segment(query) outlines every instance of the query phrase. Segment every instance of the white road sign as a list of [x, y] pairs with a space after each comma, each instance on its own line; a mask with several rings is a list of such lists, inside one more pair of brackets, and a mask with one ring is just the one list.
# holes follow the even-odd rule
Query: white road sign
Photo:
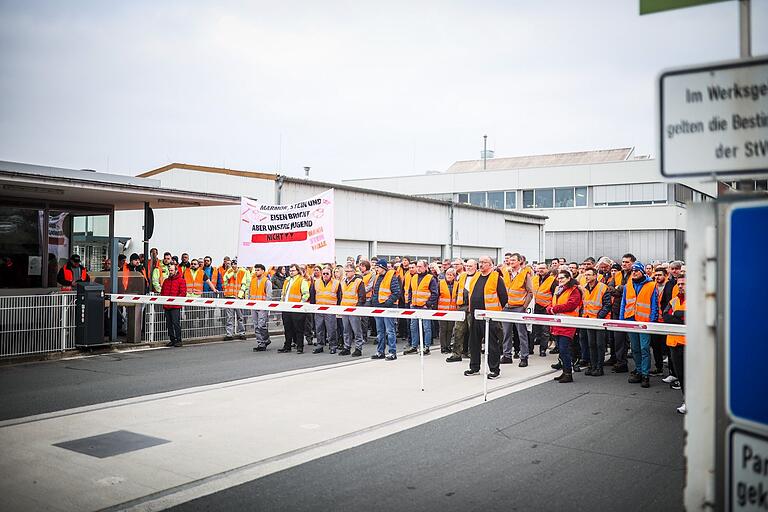
[[768, 173], [768, 58], [757, 58], [690, 68], [671, 70], [661, 73], [659, 81], [660, 122], [659, 127], [660, 172], [664, 177], [678, 177], [704, 175], [757, 175]]
[[742, 430], [734, 428], [730, 431], [729, 482], [729, 500], [727, 510], [734, 511], [763, 511], [768, 510], [768, 439]]

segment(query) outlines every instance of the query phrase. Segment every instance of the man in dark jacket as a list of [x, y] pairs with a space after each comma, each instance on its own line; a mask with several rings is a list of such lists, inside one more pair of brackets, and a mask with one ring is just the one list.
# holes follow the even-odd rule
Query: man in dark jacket
[[[168, 276], [163, 282], [161, 289], [161, 296], [180, 297], [186, 297], [187, 290], [185, 281], [181, 275], [176, 264], [172, 263], [167, 266], [168, 270]], [[166, 346], [178, 347], [182, 347], [180, 316], [182, 306], [178, 305], [163, 305], [164, 312], [170, 341]]]
[[[507, 304], [508, 296], [504, 281], [500, 271], [494, 269], [493, 260], [488, 256], [481, 256], [479, 260], [479, 274], [470, 282], [468, 315], [473, 315], [475, 310], [490, 309], [500, 311]], [[500, 374], [500, 361], [502, 330], [498, 322], [489, 321], [489, 339], [485, 340], [488, 354], [489, 379], [496, 379]], [[485, 321], [472, 320], [469, 343], [470, 355], [470, 368], [464, 372], [464, 376], [470, 376], [480, 373], [480, 362], [481, 344], [485, 336]], [[490, 279], [496, 280], [496, 290], [493, 294], [493, 281], [489, 284]], [[491, 288], [486, 291], [486, 284]]]

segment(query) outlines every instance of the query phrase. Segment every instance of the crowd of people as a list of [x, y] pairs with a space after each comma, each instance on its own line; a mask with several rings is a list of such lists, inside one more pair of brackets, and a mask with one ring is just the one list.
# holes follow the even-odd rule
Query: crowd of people
[[[684, 391], [684, 336], [598, 330], [533, 324], [530, 332], [526, 324], [490, 321], [488, 340], [484, 340], [486, 325], [473, 319], [474, 310], [531, 312], [535, 314], [685, 324], [685, 267], [682, 261], [660, 262], [644, 265], [628, 252], [616, 263], [607, 257], [587, 258], [580, 263], [554, 258], [548, 263], [529, 263], [520, 253], [507, 253], [498, 265], [488, 255], [476, 259], [415, 260], [406, 257], [374, 260], [348, 258], [344, 264], [295, 264], [285, 267], [239, 266], [237, 260], [225, 256], [221, 266], [214, 265], [211, 257], [192, 259], [185, 252], [179, 259], [167, 252], [159, 260], [157, 248], [151, 250], [148, 262], [138, 253], [118, 261], [119, 269], [137, 272], [144, 276], [145, 291], [162, 295], [198, 297], [207, 292], [228, 298], [277, 299], [288, 302], [307, 302], [312, 304], [465, 311], [462, 322], [282, 312], [285, 340], [279, 353], [303, 353], [305, 345], [313, 345], [312, 353], [331, 352], [344, 356], [361, 357], [369, 335], [375, 338], [376, 349], [371, 358], [392, 361], [398, 358], [397, 337], [406, 341], [401, 356], [420, 353], [420, 326], [425, 356], [431, 353], [433, 340], [437, 340], [448, 364], [470, 359], [466, 377], [480, 374], [480, 357], [483, 346], [488, 350], [489, 380], [499, 377], [502, 365], [513, 364], [525, 368], [531, 356], [559, 355], [552, 367], [562, 372], [554, 379], [560, 383], [572, 383], [574, 372], [599, 378], [610, 365], [612, 373], [629, 373], [628, 382], [648, 389], [653, 376], [663, 377], [664, 383]], [[242, 309], [225, 309], [226, 339], [247, 339]], [[255, 351], [265, 351], [270, 343], [266, 311], [253, 310]], [[164, 306], [171, 346], [181, 346], [180, 306]], [[87, 272], [72, 260], [58, 272], [61, 287], [72, 287], [73, 280], [87, 280]], [[685, 402], [676, 411], [686, 414]], [[635, 362], [631, 371], [627, 360]], [[668, 369], [665, 377], [664, 359]]]

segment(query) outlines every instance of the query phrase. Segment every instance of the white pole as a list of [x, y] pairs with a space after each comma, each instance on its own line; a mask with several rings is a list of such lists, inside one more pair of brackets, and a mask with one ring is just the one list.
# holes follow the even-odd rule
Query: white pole
[[423, 330], [422, 319], [417, 319], [419, 330], [420, 352], [420, 378], [421, 390], [424, 391], [424, 347]]
[[490, 343], [489, 342], [489, 324], [490, 320], [487, 316], [485, 319], [485, 350], [483, 364], [483, 369], [481, 373], [483, 378], [484, 388], [484, 401], [487, 401], [488, 387], [488, 379], [486, 374], [488, 371], [488, 356]]

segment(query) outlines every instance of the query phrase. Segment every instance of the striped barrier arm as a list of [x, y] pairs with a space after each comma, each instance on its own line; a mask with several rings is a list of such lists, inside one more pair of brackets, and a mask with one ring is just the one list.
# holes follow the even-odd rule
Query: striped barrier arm
[[595, 329], [630, 332], [636, 333], [685, 335], [686, 325], [642, 322], [608, 319], [598, 319], [575, 317], [563, 315], [546, 315], [501, 311], [475, 310], [474, 317], [481, 320], [487, 319], [503, 322], [526, 323], [561, 327]]
[[321, 305], [305, 303], [274, 301], [264, 301], [228, 298], [209, 298], [173, 297], [150, 295], [111, 294], [107, 297], [113, 302], [123, 304], [149, 304], [170, 305], [259, 310], [301, 313], [316, 313], [355, 316], [438, 320], [455, 321], [465, 320], [465, 313], [461, 311], [453, 311], [414, 309], [380, 308], [373, 307], [351, 306]]

